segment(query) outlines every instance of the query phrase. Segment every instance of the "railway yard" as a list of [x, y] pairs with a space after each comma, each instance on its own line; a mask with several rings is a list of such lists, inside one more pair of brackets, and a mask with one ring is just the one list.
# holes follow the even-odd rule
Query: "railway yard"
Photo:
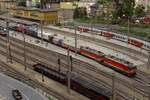
[[[2, 28], [0, 32], [0, 72], [9, 76], [26, 84], [42, 98], [47, 98], [62, 100], [126, 100], [150, 100], [150, 65], [147, 64], [149, 58], [149, 54], [150, 44], [148, 41], [139, 40], [132, 37], [123, 36], [121, 35], [117, 36], [116, 33], [106, 32], [98, 30], [92, 31], [85, 27], [79, 27], [75, 30], [53, 26], [43, 26], [43, 30], [28, 27], [33, 27], [22, 22], [15, 22], [7, 23], [3, 20], [1, 20], [0, 24]], [[26, 100], [43, 100], [35, 96], [38, 98], [30, 98], [30, 95], [24, 98]], [[24, 90], [20, 91], [24, 94]], [[2, 16], [1, 19], [4, 19]], [[20, 88], [16, 87], [17, 88], [21, 90]], [[0, 90], [0, 94], [2, 94]]]

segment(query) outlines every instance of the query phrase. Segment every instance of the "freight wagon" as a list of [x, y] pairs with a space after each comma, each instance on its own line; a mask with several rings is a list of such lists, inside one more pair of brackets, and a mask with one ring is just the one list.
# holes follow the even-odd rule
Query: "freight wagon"
[[[71, 80], [71, 87], [70, 85], [71, 89], [72, 89], [77, 92], [87, 97], [92, 100], [112, 100], [112, 93], [110, 91], [103, 87], [103, 88], [98, 86], [94, 84], [92, 84], [82, 78], [78, 77], [72, 77]], [[44, 65], [40, 64], [37, 64], [33, 65], [34, 70], [38, 72], [43, 74], [48, 77], [66, 86], [68, 85], [67, 79], [67, 75], [63, 73], [53, 69]]]

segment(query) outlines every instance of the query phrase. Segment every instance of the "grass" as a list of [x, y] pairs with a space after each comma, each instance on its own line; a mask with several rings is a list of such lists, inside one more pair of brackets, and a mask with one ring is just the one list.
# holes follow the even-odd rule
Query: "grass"
[[[150, 28], [150, 25], [149, 24], [137, 23], [139, 24], [135, 23], [130, 23], [130, 27], [145, 28]], [[128, 22], [126, 21], [121, 21], [123, 22], [119, 23], [119, 25], [124, 27], [128, 27]]]
[[108, 20], [106, 20], [102, 18], [98, 17], [99, 18], [93, 18], [83, 17], [85, 18], [80, 18], [79, 20], [79, 18], [74, 20], [78, 21], [76, 22], [87, 23], [100, 24], [110, 24], [112, 23]]
[[[101, 17], [95, 18], [91, 18], [86, 17], [82, 18], [74, 19], [78, 22], [84, 23], [88, 23], [101, 24], [107, 24], [112, 25], [111, 21], [112, 22], [113, 21], [106, 19], [105, 19]], [[139, 23], [138, 24], [134, 23], [130, 23], [130, 27], [134, 27], [143, 28], [150, 28], [150, 25], [149, 24], [145, 24]], [[126, 21], [122, 21], [118, 24], [119, 26], [128, 27], [128, 22]]]
[[[97, 24], [105, 24], [112, 25], [111, 22], [111, 20], [103, 19], [105, 18], [100, 17], [93, 19], [94, 18], [90, 18], [84, 17], [86, 18], [74, 19], [78, 22], [84, 23], [88, 23], [92, 24], [90, 23]], [[139, 36], [145, 38], [150, 38], [150, 32], [148, 33], [144, 32], [141, 30], [142, 31], [138, 31], [131, 29], [130, 28], [130, 33], [135, 36]], [[128, 22], [124, 20], [122, 21], [121, 21], [118, 25], [122, 27], [122, 26], [125, 28], [121, 28], [116, 31], [127, 33], [128, 31], [128, 27], [127, 29], [128, 25]], [[130, 27], [132, 27], [144, 29], [150, 29], [150, 25], [146, 24], [138, 23], [140, 24], [130, 23]]]
[[[150, 38], [150, 33], [142, 32], [138, 32], [134, 30], [130, 29], [130, 34], [134, 35], [135, 36], [139, 36], [145, 38]], [[128, 29], [126, 28], [121, 28], [117, 31], [122, 32], [128, 33]]]

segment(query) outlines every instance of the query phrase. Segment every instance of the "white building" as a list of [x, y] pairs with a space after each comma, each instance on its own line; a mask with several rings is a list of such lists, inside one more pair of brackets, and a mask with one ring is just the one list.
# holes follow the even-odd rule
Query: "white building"
[[87, 11], [87, 13], [90, 13], [91, 12], [91, 8], [89, 8], [97, 2], [97, 0], [80, 0], [79, 3], [79, 5], [77, 6], [82, 7], [86, 7]]

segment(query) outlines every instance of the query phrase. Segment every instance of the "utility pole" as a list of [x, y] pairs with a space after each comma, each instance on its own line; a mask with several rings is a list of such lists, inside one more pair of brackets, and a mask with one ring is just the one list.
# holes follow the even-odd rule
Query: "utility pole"
[[36, 30], [38, 33], [39, 28], [39, 24], [34, 25], [36, 26]]
[[[129, 30], [130, 25], [129, 22], [130, 24], [129, 17], [128, 15], [128, 36], [127, 34], [129, 40], [130, 28]], [[127, 42], [127, 44], [128, 44], [128, 43]]]
[[149, 10], [148, 9], [148, 0], [145, 0], [145, 11]]
[[9, 23], [8, 14], [9, 12], [7, 8], [8, 8], [8, 2], [6, 5], [7, 16], [6, 17], [6, 22], [7, 36], [7, 62], [13, 63], [12, 62], [11, 49], [11, 44], [9, 30]]
[[134, 85], [132, 86], [133, 92], [133, 97], [132, 95], [133, 100], [137, 100], [135, 98], [135, 89]]
[[[42, 40], [41, 42], [43, 45], [43, 25], [42, 27], [43, 23], [42, 19], [40, 19], [41, 32], [41, 36]], [[44, 4], [45, 0], [40, 0], [41, 5], [40, 6], [41, 10], [42, 9], [44, 8]]]
[[73, 61], [72, 56], [70, 56], [70, 63], [71, 63], [70, 65], [71, 69], [71, 73], [73, 70], [72, 61], [72, 59]]
[[6, 28], [7, 32], [6, 30], [7, 34], [7, 62], [10, 63], [8, 62], [12, 63], [11, 49], [10, 45], [11, 46], [10, 38], [9, 29], [9, 20], [7, 18], [6, 23]]
[[43, 23], [42, 18], [40, 24], [41, 22], [40, 26], [41, 24], [41, 35], [42, 41], [41, 42], [43, 45], [43, 25], [42, 27]]
[[150, 100], [150, 92], [149, 94], [149, 100]]
[[113, 100], [116, 100], [116, 95], [115, 82], [115, 74], [113, 72], [112, 77], [112, 90], [113, 96]]
[[67, 76], [68, 82], [68, 86], [67, 90], [69, 94], [70, 92], [70, 88], [71, 84], [70, 86], [71, 81], [70, 83], [71, 75], [70, 62], [70, 52], [69, 51], [70, 47], [69, 46], [67, 51], [68, 63], [68, 67]]
[[25, 26], [23, 24], [22, 30], [24, 42], [24, 68], [25, 72], [27, 68], [26, 61], [26, 42], [25, 38], [26, 40], [25, 35]]
[[148, 57], [147, 68], [149, 71], [150, 67], [150, 49], [148, 52]]
[[58, 61], [59, 69], [58, 69], [60, 73], [61, 68], [60, 70], [60, 68], [61, 60], [60, 62], [60, 57], [58, 57]]
[[[146, 86], [146, 88], [150, 90], [150, 84], [149, 82]], [[148, 100], [150, 100], [150, 91], [148, 91]]]
[[75, 56], [77, 56], [77, 26], [75, 24]]
[[42, 82], [46, 81], [44, 79], [44, 72], [42, 70]]
[[[150, 90], [149, 92], [149, 100], [150, 100]], [[150, 85], [148, 85], [149, 90], [150, 89]]]

